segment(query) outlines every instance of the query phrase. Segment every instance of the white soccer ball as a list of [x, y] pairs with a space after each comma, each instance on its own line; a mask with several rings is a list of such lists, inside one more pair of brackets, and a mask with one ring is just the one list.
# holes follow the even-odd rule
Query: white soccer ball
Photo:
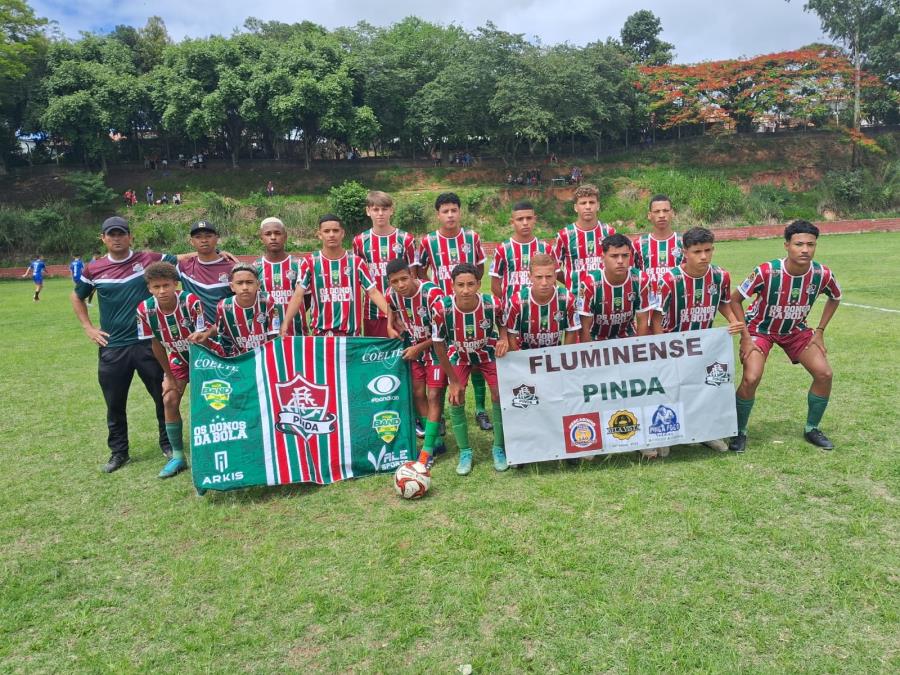
[[422, 464], [411, 462], [406, 462], [399, 467], [395, 473], [394, 480], [394, 487], [397, 493], [404, 499], [417, 499], [423, 497], [430, 487], [431, 481], [430, 473]]

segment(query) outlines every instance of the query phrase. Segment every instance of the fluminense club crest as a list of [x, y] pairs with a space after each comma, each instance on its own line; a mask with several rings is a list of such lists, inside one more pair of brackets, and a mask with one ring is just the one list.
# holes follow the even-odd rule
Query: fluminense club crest
[[308, 380], [299, 372], [290, 381], [275, 384], [280, 408], [275, 428], [283, 433], [302, 436], [307, 441], [313, 436], [333, 433], [336, 426], [336, 415], [327, 411], [329, 395], [328, 388]]
[[732, 382], [732, 376], [728, 371], [728, 365], [719, 362], [715, 362], [705, 367], [706, 369], [707, 375], [705, 379], [705, 384], [718, 387], [718, 386]]
[[521, 409], [526, 409], [530, 406], [539, 405], [539, 400], [535, 393], [536, 390], [534, 386], [524, 384], [512, 390], [513, 394], [513, 398], [511, 402], [512, 406]]

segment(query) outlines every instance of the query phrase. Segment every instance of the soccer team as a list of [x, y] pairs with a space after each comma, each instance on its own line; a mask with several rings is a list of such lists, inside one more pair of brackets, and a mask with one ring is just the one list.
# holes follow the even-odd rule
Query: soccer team
[[[461, 226], [461, 201], [454, 193], [441, 194], [434, 204], [439, 227], [416, 243], [412, 235], [392, 226], [393, 200], [378, 190], [368, 194], [366, 212], [373, 226], [353, 239], [351, 251], [344, 249], [345, 228], [337, 216], [325, 214], [318, 221], [319, 251], [299, 258], [286, 253], [287, 231], [279, 218], [265, 218], [259, 228], [264, 254], [251, 266], [219, 251], [216, 225], [200, 220], [189, 228], [193, 253], [177, 256], [134, 250], [128, 221], [116, 215], [103, 222], [100, 235], [108, 254], [81, 268], [71, 302], [88, 338], [99, 345], [98, 379], [106, 401], [110, 457], [103, 470], [113, 472], [129, 461], [126, 406], [129, 387], [136, 371], [156, 404], [160, 446], [168, 461], [158, 475], [166, 479], [186, 469], [180, 404], [189, 378], [189, 344], [202, 344], [226, 357], [247, 352], [276, 337], [296, 335], [402, 337], [412, 377], [417, 434], [424, 439], [418, 468], [425, 471], [441, 451], [445, 398], [449, 400], [449, 420], [459, 451], [456, 473], [464, 476], [472, 471], [473, 455], [464, 405], [467, 382], [473, 383], [476, 425], [493, 433], [492, 460], [497, 472], [507, 469], [495, 362], [510, 351], [633, 336], [710, 328], [718, 311], [727, 319], [729, 333], [739, 334], [743, 377], [736, 394], [738, 435], [706, 444], [718, 450], [745, 451], [748, 421], [769, 351], [776, 343], [794, 363], [801, 363], [812, 376], [804, 436], [811, 444], [830, 450], [834, 445], [818, 428], [829, 399], [832, 379], [823, 334], [840, 301], [840, 289], [830, 269], [813, 260], [819, 230], [812, 224], [798, 220], [785, 228], [785, 257], [760, 264], [732, 294], [729, 273], [712, 263], [715, 236], [699, 226], [680, 234], [673, 231], [674, 209], [668, 196], [652, 197], [647, 215], [653, 230], [633, 241], [597, 220], [599, 193], [592, 185], [581, 185], [574, 193], [575, 222], [560, 230], [551, 246], [534, 236], [537, 215], [531, 202], [515, 203], [511, 215], [512, 236], [496, 247], [489, 269], [491, 293], [480, 292], [487, 258], [477, 233]], [[824, 293], [828, 298], [818, 327], [812, 331], [804, 322], [817, 296]], [[100, 302], [100, 328], [92, 324], [85, 301], [95, 292]], [[668, 447], [641, 451], [648, 458], [668, 455]], [[485, 408], [489, 389], [493, 415]], [[753, 299], [745, 313], [742, 302]]]

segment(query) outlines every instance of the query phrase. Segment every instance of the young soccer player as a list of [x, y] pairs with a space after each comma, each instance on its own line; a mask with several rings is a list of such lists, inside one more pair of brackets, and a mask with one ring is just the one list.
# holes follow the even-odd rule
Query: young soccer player
[[33, 295], [33, 301], [37, 303], [40, 299], [40, 294], [43, 287], [43, 275], [46, 265], [41, 255], [38, 255], [29, 265], [22, 277], [26, 278], [30, 275], [33, 280], [35, 289]]
[[681, 238], [672, 228], [675, 213], [670, 200], [666, 195], [655, 195], [651, 199], [647, 216], [653, 228], [651, 232], [641, 236], [633, 242], [634, 254], [634, 266], [647, 275], [651, 291], [650, 304], [655, 306], [658, 299], [658, 284], [665, 272], [679, 265], [683, 258]]
[[[430, 267], [432, 272], [432, 281], [447, 295], [451, 294], [453, 289], [452, 272], [456, 265], [465, 262], [476, 266], [479, 282], [483, 275], [486, 256], [478, 234], [461, 226], [461, 201], [455, 193], [441, 193], [436, 199], [435, 207], [440, 228], [421, 239], [418, 257], [420, 278], [427, 279]], [[482, 430], [489, 431], [492, 427], [486, 411], [486, 391], [485, 382], [479, 370], [472, 375], [476, 414], [476, 422]]]
[[[311, 334], [321, 336], [360, 336], [362, 328], [362, 307], [360, 292], [364, 292], [386, 316], [390, 311], [384, 297], [368, 274], [362, 259], [343, 248], [344, 228], [338, 217], [327, 213], [319, 218], [317, 235], [322, 243], [320, 251], [313, 253], [302, 261], [294, 292], [284, 316], [280, 331], [281, 336], [286, 336], [287, 328], [303, 305], [304, 296], [308, 291], [312, 296], [309, 323]], [[388, 336], [392, 338], [398, 337], [392, 326], [387, 325]]]
[[80, 281], [84, 266], [84, 262], [82, 259], [81, 255], [75, 255], [69, 266], [72, 280], [74, 285], [77, 286]]
[[[298, 277], [301, 258], [289, 255], [286, 251], [287, 232], [283, 223], [279, 218], [271, 217], [263, 220], [260, 225], [260, 239], [264, 248], [264, 255], [255, 262], [262, 291], [268, 294], [275, 302], [280, 318], [282, 318], [293, 293], [293, 288]], [[300, 311], [287, 329], [287, 335], [303, 335], [306, 331], [305, 323], [306, 311]], [[309, 299], [308, 295], [304, 300], [304, 310]]]
[[432, 347], [432, 308], [445, 295], [438, 287], [429, 281], [420, 281], [407, 262], [399, 257], [387, 263], [386, 269], [389, 285], [386, 297], [392, 312], [391, 316], [397, 333], [405, 333], [406, 346], [402, 356], [409, 364], [411, 369], [414, 400], [417, 412], [416, 433], [424, 438], [423, 452], [430, 457], [437, 453], [440, 422], [446, 385], [446, 378], [435, 358]]
[[[383, 191], [372, 191], [367, 194], [366, 213], [372, 223], [372, 227], [355, 237], [352, 243], [352, 252], [365, 261], [370, 277], [374, 280], [379, 291], [384, 295], [388, 287], [386, 272], [386, 264], [395, 259], [402, 259], [412, 266], [417, 265], [417, 254], [414, 236], [394, 227], [390, 223], [394, 212], [393, 199]], [[387, 337], [387, 327], [388, 319], [366, 296], [364, 312], [364, 335], [372, 337]]]
[[200, 298], [207, 325], [214, 325], [218, 301], [232, 294], [228, 281], [228, 275], [234, 263], [218, 251], [219, 237], [215, 226], [208, 221], [203, 220], [193, 223], [190, 229], [190, 243], [197, 255], [180, 261], [177, 267], [184, 290], [196, 295]]
[[432, 320], [432, 333], [433, 347], [449, 384], [450, 415], [454, 433], [460, 452], [456, 474], [465, 475], [471, 472], [473, 459], [464, 410], [465, 390], [470, 374], [480, 370], [490, 388], [493, 405], [493, 446], [492, 451], [494, 467], [497, 471], [505, 471], [508, 467], [504, 446], [503, 430], [496, 371], [495, 355], [501, 357], [507, 352], [507, 343], [498, 343], [496, 329], [497, 319], [495, 303], [491, 295], [480, 293], [480, 280], [477, 267], [470, 263], [460, 263], [452, 271], [453, 295], [444, 297], [434, 308]]
[[[651, 328], [653, 334], [658, 334], [711, 328], [717, 312], [721, 312], [729, 322], [728, 330], [732, 334], [740, 333], [744, 327], [743, 321], [736, 317], [731, 307], [730, 277], [727, 271], [711, 263], [714, 250], [714, 235], [710, 230], [696, 226], [683, 234], [683, 259], [680, 264], [664, 272], [658, 283], [652, 284], [659, 294], [656, 308], [651, 311]], [[728, 451], [726, 441], [716, 439], [703, 444], [717, 451]], [[664, 457], [669, 454], [669, 447], [657, 448], [658, 455]]]
[[[831, 269], [813, 260], [820, 229], [806, 221], [798, 220], [787, 226], [784, 232], [786, 257], [759, 265], [741, 285], [731, 301], [733, 312], [739, 316], [743, 311], [743, 300], [756, 296], [745, 315], [746, 326], [741, 334], [740, 355], [743, 366], [742, 380], [736, 392], [738, 435], [732, 438], [729, 448], [736, 453], [746, 450], [748, 421], [754, 403], [756, 390], [762, 377], [767, 357], [773, 345], [778, 345], [793, 363], [801, 363], [814, 379], [808, 394], [808, 411], [804, 436], [809, 443], [829, 451], [835, 446], [818, 427], [827, 407], [832, 385], [832, 371], [826, 355], [824, 333], [841, 300], [841, 289]], [[823, 293], [828, 297], [817, 327], [812, 331], [804, 322], [816, 298]]]
[[535, 255], [548, 253], [550, 248], [533, 234], [537, 219], [534, 207], [530, 202], [520, 201], [512, 207], [510, 222], [514, 232], [511, 238], [503, 242], [496, 248], [489, 272], [492, 292], [497, 301], [502, 313], [508, 300], [518, 293], [522, 288], [531, 285], [529, 268], [531, 260]]
[[265, 293], [261, 293], [256, 266], [245, 263], [237, 263], [231, 269], [228, 277], [230, 289], [234, 294], [219, 301], [217, 306], [215, 323], [206, 330], [205, 337], [210, 340], [218, 337], [226, 356], [236, 356], [252, 350], [260, 346], [270, 339], [278, 336], [281, 323], [279, 312], [273, 299]]
[[582, 324], [576, 308], [576, 299], [571, 293], [556, 284], [557, 265], [554, 258], [546, 253], [537, 253], [531, 259], [529, 265], [529, 283], [511, 297], [500, 330], [500, 341], [508, 342], [508, 350], [512, 351], [570, 344], [577, 342]]
[[601, 270], [603, 262], [602, 242], [606, 237], [615, 233], [615, 229], [598, 221], [597, 214], [599, 207], [599, 191], [594, 185], [582, 184], [574, 191], [574, 209], [577, 215], [576, 221], [562, 229], [557, 233], [552, 253], [560, 265], [559, 279], [571, 293], [578, 295], [582, 273]]
[[203, 332], [206, 328], [200, 299], [194, 294], [178, 289], [179, 275], [174, 265], [168, 262], [161, 261], [150, 264], [144, 271], [143, 276], [151, 296], [137, 306], [138, 340], [150, 340], [153, 353], [164, 373], [162, 389], [166, 433], [172, 448], [172, 456], [157, 476], [162, 479], [170, 478], [187, 469], [183, 440], [183, 424], [180, 412], [180, 405], [189, 377], [189, 349], [191, 342], [201, 343], [206, 341]]

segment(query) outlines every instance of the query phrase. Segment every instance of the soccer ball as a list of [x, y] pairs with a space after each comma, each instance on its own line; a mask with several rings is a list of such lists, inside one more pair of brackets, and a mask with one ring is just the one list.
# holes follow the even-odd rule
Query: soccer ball
[[424, 469], [423, 465], [412, 462], [406, 462], [397, 469], [394, 478], [394, 487], [397, 493], [404, 499], [417, 499], [423, 497], [430, 487], [431, 481], [430, 472]]

